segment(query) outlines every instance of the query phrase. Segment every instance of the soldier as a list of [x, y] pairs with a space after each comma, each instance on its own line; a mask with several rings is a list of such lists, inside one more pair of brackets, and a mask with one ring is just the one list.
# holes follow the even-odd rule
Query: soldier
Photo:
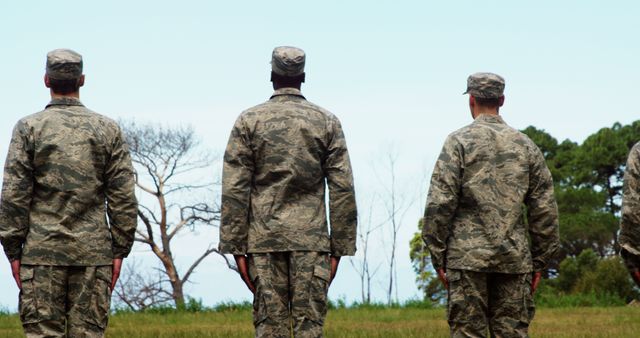
[[634, 145], [629, 154], [624, 175], [621, 227], [619, 238], [619, 242], [621, 247], [621, 254], [634, 281], [640, 286], [640, 142]]
[[11, 265], [12, 273], [20, 291], [19, 302], [20, 317], [27, 337], [102, 337], [107, 325], [111, 292], [118, 278], [123, 258], [130, 252], [136, 226], [137, 208], [134, 193], [134, 180], [130, 157], [123, 137], [117, 123], [84, 107], [79, 98], [79, 89], [84, 83], [82, 55], [67, 49], [59, 49], [47, 53], [45, 84], [50, 90], [51, 100], [42, 112], [22, 118], [15, 126], [6, 161], [0, 208], [0, 240]]
[[[342, 256], [354, 255], [356, 235], [356, 208], [351, 166], [340, 122], [333, 114], [307, 101], [299, 90], [304, 79], [305, 53], [300, 49], [293, 47], [278, 47], [273, 50], [271, 80], [275, 91], [269, 101], [244, 111], [237, 119], [231, 133], [224, 157], [220, 248], [222, 252], [234, 255], [243, 281], [254, 294], [254, 323], [257, 337], [291, 337], [290, 327], [295, 337], [322, 337], [322, 329], [327, 309], [327, 290], [335, 275]], [[330, 233], [328, 233], [325, 206], [325, 182], [329, 189]]]
[[545, 269], [559, 246], [558, 217], [551, 176], [541, 152], [528, 137], [504, 123], [498, 112], [504, 101], [503, 91], [505, 84], [502, 77], [491, 73], [475, 73], [468, 78], [466, 94], [470, 94], [469, 105], [474, 122], [448, 136], [433, 171], [426, 209], [422, 236], [431, 254], [432, 263], [448, 292], [448, 320], [452, 337], [485, 337], [488, 325], [491, 337], [527, 337], [529, 324], [534, 314], [533, 294]]

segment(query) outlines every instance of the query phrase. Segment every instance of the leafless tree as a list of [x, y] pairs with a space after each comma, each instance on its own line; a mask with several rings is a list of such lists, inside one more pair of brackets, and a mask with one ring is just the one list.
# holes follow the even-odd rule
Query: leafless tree
[[402, 225], [406, 214], [415, 201], [415, 198], [408, 199], [405, 193], [399, 191], [396, 173], [396, 165], [398, 157], [398, 153], [390, 146], [386, 156], [384, 170], [384, 175], [377, 175], [383, 189], [383, 198], [385, 210], [388, 217], [387, 219], [389, 235], [391, 239], [388, 261], [389, 265], [389, 281], [387, 291], [387, 301], [390, 305], [394, 300], [398, 301], [398, 295], [397, 282], [398, 278], [397, 273], [396, 254], [398, 242], [398, 234]]
[[382, 264], [379, 264], [372, 269], [370, 265], [369, 256], [369, 244], [371, 235], [382, 227], [386, 221], [381, 222], [377, 224], [373, 225], [373, 211], [375, 203], [375, 196], [374, 196], [369, 206], [369, 211], [366, 221], [358, 221], [358, 239], [360, 251], [362, 259], [351, 258], [350, 263], [358, 274], [360, 278], [361, 288], [361, 300], [363, 304], [369, 304], [371, 301], [371, 282]]
[[218, 226], [220, 209], [213, 196], [207, 196], [206, 192], [210, 192], [214, 182], [192, 184], [195, 175], [212, 165], [212, 158], [206, 153], [199, 151], [199, 144], [192, 128], [167, 128], [152, 124], [139, 125], [131, 121], [121, 123], [129, 147], [136, 172], [136, 184], [138, 189], [139, 203], [138, 215], [140, 221], [135, 240], [148, 246], [155, 256], [160, 261], [165, 279], [158, 280], [166, 283], [154, 284], [163, 287], [169, 284], [172, 298], [177, 308], [183, 307], [185, 303], [184, 287], [200, 263], [211, 254], [218, 254], [224, 258], [229, 268], [236, 270], [235, 265], [225, 256], [220, 254], [213, 243], [181, 273], [176, 265], [171, 245], [176, 236], [186, 230], [193, 230], [199, 226]]
[[173, 295], [165, 287], [168, 281], [164, 273], [160, 270], [156, 270], [157, 274], [154, 276], [144, 274], [140, 272], [140, 268], [136, 261], [131, 262], [127, 262], [121, 278], [117, 286], [114, 290], [114, 296], [116, 304], [134, 311], [140, 311], [149, 308], [169, 303], [173, 301]]

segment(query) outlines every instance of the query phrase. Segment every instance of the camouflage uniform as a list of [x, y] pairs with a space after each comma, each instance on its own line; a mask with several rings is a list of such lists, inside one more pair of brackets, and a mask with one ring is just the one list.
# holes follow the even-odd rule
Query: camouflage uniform
[[630, 272], [640, 269], [640, 142], [633, 146], [629, 154], [624, 177], [622, 209], [621, 226], [619, 238], [619, 242], [621, 247], [621, 254]]
[[[20, 278], [23, 282], [20, 297], [20, 314], [28, 337], [64, 336], [66, 327], [70, 336], [101, 337], [106, 326], [109, 307], [112, 259], [127, 257], [133, 243], [137, 214], [131, 158], [117, 123], [84, 107], [78, 99], [70, 96], [55, 96], [42, 112], [21, 119], [15, 126], [6, 161], [0, 208], [0, 239], [9, 261], [21, 260]], [[60, 80], [76, 79], [82, 74], [82, 57], [71, 50], [56, 50], [49, 53], [47, 59], [47, 77]]]
[[[430, 251], [434, 269], [446, 269], [449, 284], [448, 319], [453, 337], [485, 337], [488, 324], [492, 335], [503, 337], [526, 337], [529, 323], [533, 316], [533, 303], [530, 291], [531, 272], [544, 270], [559, 246], [557, 206], [554, 197], [552, 179], [541, 152], [528, 137], [505, 124], [499, 115], [481, 114], [469, 125], [448, 136], [433, 172], [425, 214], [423, 237]], [[504, 80], [495, 74], [479, 73], [469, 77], [467, 93], [479, 98], [500, 98], [503, 92]]]
[[[277, 90], [267, 102], [247, 110], [240, 115], [232, 130], [224, 157], [220, 249], [224, 253], [249, 256], [250, 274], [257, 288], [254, 300], [254, 319], [257, 337], [289, 337], [291, 325], [296, 337], [320, 337], [326, 310], [326, 297], [329, 281], [329, 255], [338, 256], [354, 255], [355, 251], [356, 229], [356, 208], [351, 168], [345, 140], [339, 120], [329, 112], [307, 101], [298, 89], [285, 87]], [[273, 51], [272, 72], [284, 76], [303, 76], [304, 52], [293, 47], [279, 47]], [[329, 201], [331, 233], [328, 232], [325, 204], [325, 181], [329, 191]], [[288, 323], [291, 315], [294, 323]]]

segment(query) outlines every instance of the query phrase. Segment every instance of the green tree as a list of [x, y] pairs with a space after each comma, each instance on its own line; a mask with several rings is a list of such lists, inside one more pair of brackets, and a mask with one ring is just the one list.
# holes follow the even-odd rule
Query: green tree
[[418, 223], [418, 232], [416, 232], [410, 242], [410, 257], [413, 268], [416, 274], [416, 282], [418, 289], [422, 291], [424, 296], [424, 300], [429, 300], [438, 303], [443, 301], [446, 296], [446, 291], [435, 274], [431, 262], [429, 252], [421, 236], [423, 224], [422, 218]]
[[542, 129], [538, 129], [532, 126], [530, 126], [521, 131], [525, 134], [538, 146], [541, 151], [552, 174], [555, 185], [570, 185], [574, 171], [574, 160], [575, 154], [578, 144], [569, 140], [566, 140], [560, 143], [553, 137]]
[[580, 147], [575, 158], [577, 171], [576, 180], [575, 184], [590, 187], [606, 193], [606, 199], [605, 210], [616, 216], [620, 209], [619, 200], [621, 193], [624, 168], [629, 150], [626, 140], [629, 136], [628, 129], [624, 129], [619, 123], [615, 123], [611, 128], [603, 128], [594, 134], [587, 137]]
[[543, 153], [554, 179], [556, 194], [560, 215], [561, 250], [558, 260], [577, 255], [588, 247], [603, 257], [617, 252], [617, 234], [624, 166], [629, 149], [640, 137], [640, 122], [635, 122], [631, 125], [623, 126], [617, 123], [610, 128], [603, 128], [588, 137], [580, 145], [567, 139], [560, 143], [544, 131], [531, 126], [523, 130], [538, 146]]
[[602, 257], [611, 252], [614, 235], [618, 226], [618, 218], [603, 209], [607, 198], [605, 193], [596, 191], [590, 188], [583, 188], [556, 186], [556, 195], [559, 211], [560, 234], [561, 244], [560, 254], [562, 258], [569, 256], [577, 256], [586, 249], [590, 249], [596, 252]]

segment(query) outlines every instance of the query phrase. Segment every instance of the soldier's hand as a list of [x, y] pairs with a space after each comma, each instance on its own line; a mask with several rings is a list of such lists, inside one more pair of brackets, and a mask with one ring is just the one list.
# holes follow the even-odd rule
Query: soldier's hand
[[331, 267], [330, 274], [330, 279], [329, 284], [330, 286], [337, 273], [338, 268], [341, 256], [331, 256], [330, 263]]
[[117, 259], [113, 259], [112, 274], [112, 279], [110, 287], [111, 292], [113, 292], [120, 274], [123, 260], [122, 258], [115, 258]]
[[437, 271], [438, 277], [448, 291], [449, 288], [448, 279], [447, 279], [445, 270], [443, 269], [438, 269]]
[[542, 273], [538, 271], [533, 273], [531, 285], [531, 295], [534, 295], [539, 284], [542, 276]]
[[249, 275], [248, 269], [247, 258], [245, 255], [234, 255], [234, 256], [238, 270], [242, 279], [246, 285], [253, 294], [255, 294], [256, 290], [254, 285]]
[[631, 273], [632, 277], [637, 285], [640, 286], [640, 270], [635, 270]]
[[17, 260], [10, 261], [11, 271], [12, 269], [12, 275], [19, 289], [22, 290], [22, 286], [20, 276], [20, 270], [21, 260], [19, 259], [15, 259]]

